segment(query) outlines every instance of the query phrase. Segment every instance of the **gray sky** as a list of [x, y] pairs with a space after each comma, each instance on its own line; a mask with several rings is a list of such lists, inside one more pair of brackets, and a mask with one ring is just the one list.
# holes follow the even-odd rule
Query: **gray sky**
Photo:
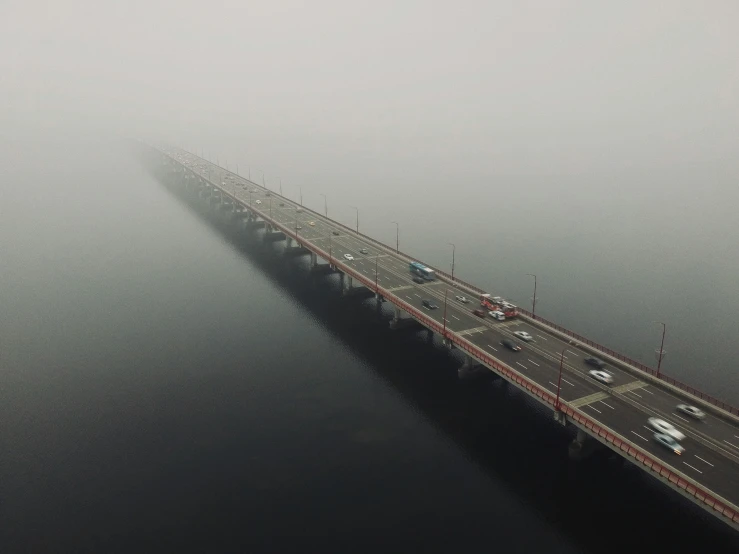
[[358, 150], [383, 142], [406, 147], [408, 156], [454, 156], [466, 161], [492, 156], [502, 163], [511, 158], [547, 169], [552, 163], [565, 167], [624, 161], [642, 163], [656, 155], [703, 162], [733, 157], [738, 145], [739, 101], [739, 1], [461, 1], [227, 1], [223, 2], [140, 0], [122, 2], [3, 0], [0, 33], [2, 84], [1, 121], [42, 121], [48, 126], [73, 122], [143, 135], [158, 133], [187, 143], [216, 135], [241, 137], [247, 128], [265, 144], [359, 142]]

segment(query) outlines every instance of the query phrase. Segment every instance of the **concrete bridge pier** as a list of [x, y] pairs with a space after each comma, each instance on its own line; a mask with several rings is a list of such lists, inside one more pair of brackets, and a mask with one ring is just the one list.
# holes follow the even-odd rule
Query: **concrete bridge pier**
[[568, 453], [570, 460], [575, 461], [580, 461], [590, 456], [597, 447], [598, 443], [590, 438], [582, 429], [578, 429], [576, 437], [569, 446]]
[[310, 269], [314, 271], [317, 266], [317, 257], [316, 253], [312, 252], [310, 252]]
[[457, 371], [458, 379], [463, 380], [467, 380], [486, 375], [488, 372], [487, 368], [479, 364], [479, 362], [467, 354], [464, 354], [464, 361]]

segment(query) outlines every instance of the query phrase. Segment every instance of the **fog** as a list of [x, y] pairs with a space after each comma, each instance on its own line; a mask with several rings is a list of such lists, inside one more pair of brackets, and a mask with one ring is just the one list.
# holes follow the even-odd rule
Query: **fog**
[[[351, 224], [359, 205], [362, 230], [390, 243], [394, 238], [393, 220], [401, 220], [401, 248], [448, 270], [450, 241], [457, 244], [457, 274], [527, 305], [532, 297], [527, 272], [540, 274], [541, 313], [608, 342], [615, 325], [638, 328], [617, 345], [650, 362], [657, 333], [650, 320], [670, 318], [675, 341], [688, 339], [697, 327], [717, 318], [726, 371], [739, 307], [736, 207], [739, 203], [739, 6], [736, 2], [630, 1], [603, 3], [569, 1], [399, 2], [288, 1], [212, 2], [139, 0], [116, 3], [5, 0], [0, 28], [2, 86], [0, 124], [8, 142], [43, 139], [59, 143], [105, 135], [169, 141], [248, 174], [296, 198], [301, 186], [307, 203], [319, 209], [326, 193], [330, 215]], [[622, 306], [625, 298], [641, 307], [639, 315]]]

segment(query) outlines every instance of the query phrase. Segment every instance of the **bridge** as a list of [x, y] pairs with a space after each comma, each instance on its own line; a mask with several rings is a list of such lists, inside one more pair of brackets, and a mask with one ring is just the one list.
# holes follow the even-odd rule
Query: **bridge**
[[[520, 308], [518, 317], [499, 321], [473, 314], [484, 291], [436, 269], [436, 280], [420, 283], [414, 281], [408, 265], [416, 259], [358, 232], [256, 183], [179, 148], [139, 144], [141, 155], [165, 184], [221, 212], [225, 218], [244, 232], [261, 233], [263, 241], [285, 241], [284, 255], [309, 256], [312, 271], [340, 274], [342, 293], [374, 296], [378, 302], [390, 302], [395, 310], [390, 327], [421, 326], [440, 336], [445, 347], [461, 351], [465, 360], [459, 371], [460, 377], [489, 371], [551, 410], [556, 421], [577, 431], [569, 452], [572, 457], [582, 457], [598, 445], [605, 446], [737, 530], [739, 524], [739, 410], [692, 387]], [[646, 421], [653, 416], [668, 421], [686, 436], [682, 456], [656, 442]], [[585, 358], [595, 355], [605, 362], [614, 382], [607, 385], [591, 378]], [[500, 344], [506, 339], [516, 339], [516, 331], [525, 331], [534, 338], [519, 351], [511, 351]], [[695, 420], [675, 410], [680, 403], [698, 406], [707, 414], [703, 420]]]

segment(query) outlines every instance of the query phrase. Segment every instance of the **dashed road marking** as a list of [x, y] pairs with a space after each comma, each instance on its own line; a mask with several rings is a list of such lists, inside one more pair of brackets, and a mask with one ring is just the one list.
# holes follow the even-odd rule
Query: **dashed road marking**
[[696, 471], [701, 474], [704, 473], [693, 466], [687, 463], [688, 462], [683, 462], [685, 465]]
[[540, 364], [537, 363], [530, 359], [527, 360], [536, 366], [539, 367], [540, 367]]
[[589, 405], [585, 406], [594, 410], [599, 413], [603, 413], [601, 411], [591, 405]]
[[602, 400], [608, 397], [608, 395], [602, 392], [597, 392], [569, 402], [572, 407], [578, 407], [582, 406]]
[[613, 410], [614, 410], [616, 409], [605, 402], [603, 401], [600, 402], [609, 408]]
[[563, 378], [562, 380], [569, 385], [574, 387], [575, 385], [572, 383]]
[[644, 440], [648, 442], [648, 439], [647, 439], [641, 435], [635, 432], [636, 431], [631, 431], [631, 433], [632, 433]]
[[546, 341], [548, 340], [548, 339], [538, 334], [537, 335], [537, 336]]
[[550, 380], [549, 383], [550, 384], [556, 388], [557, 388], [557, 385], [556, 384], [551, 382]]
[[645, 392], [649, 394], [650, 394], [654, 395], [652, 394], [655, 394], [645, 388], [643, 388], [643, 392]]
[[528, 368], [519, 362], [517, 362], [515, 363], [525, 369], [526, 369]]
[[673, 412], [673, 416], [678, 418], [686, 422], [686, 423], [690, 423], [689, 420], [686, 419], [677, 414], [674, 414]]
[[497, 349], [494, 347], [488, 344], [487, 347], [497, 352]]
[[725, 440], [722, 441], [728, 444], [734, 448], [739, 449], [739, 446], [737, 446]]
[[714, 467], [715, 466], [711, 463], [696, 455], [694, 455], [695, 457], [708, 465], [712, 467]]
[[640, 398], [642, 398], [642, 396], [632, 391], [626, 391], [629, 392]]
[[460, 321], [460, 318], [459, 318], [452, 314], [451, 317], [452, 317], [457, 320]]
[[413, 294], [419, 298], [421, 298], [421, 295], [420, 295], [416, 293]]

